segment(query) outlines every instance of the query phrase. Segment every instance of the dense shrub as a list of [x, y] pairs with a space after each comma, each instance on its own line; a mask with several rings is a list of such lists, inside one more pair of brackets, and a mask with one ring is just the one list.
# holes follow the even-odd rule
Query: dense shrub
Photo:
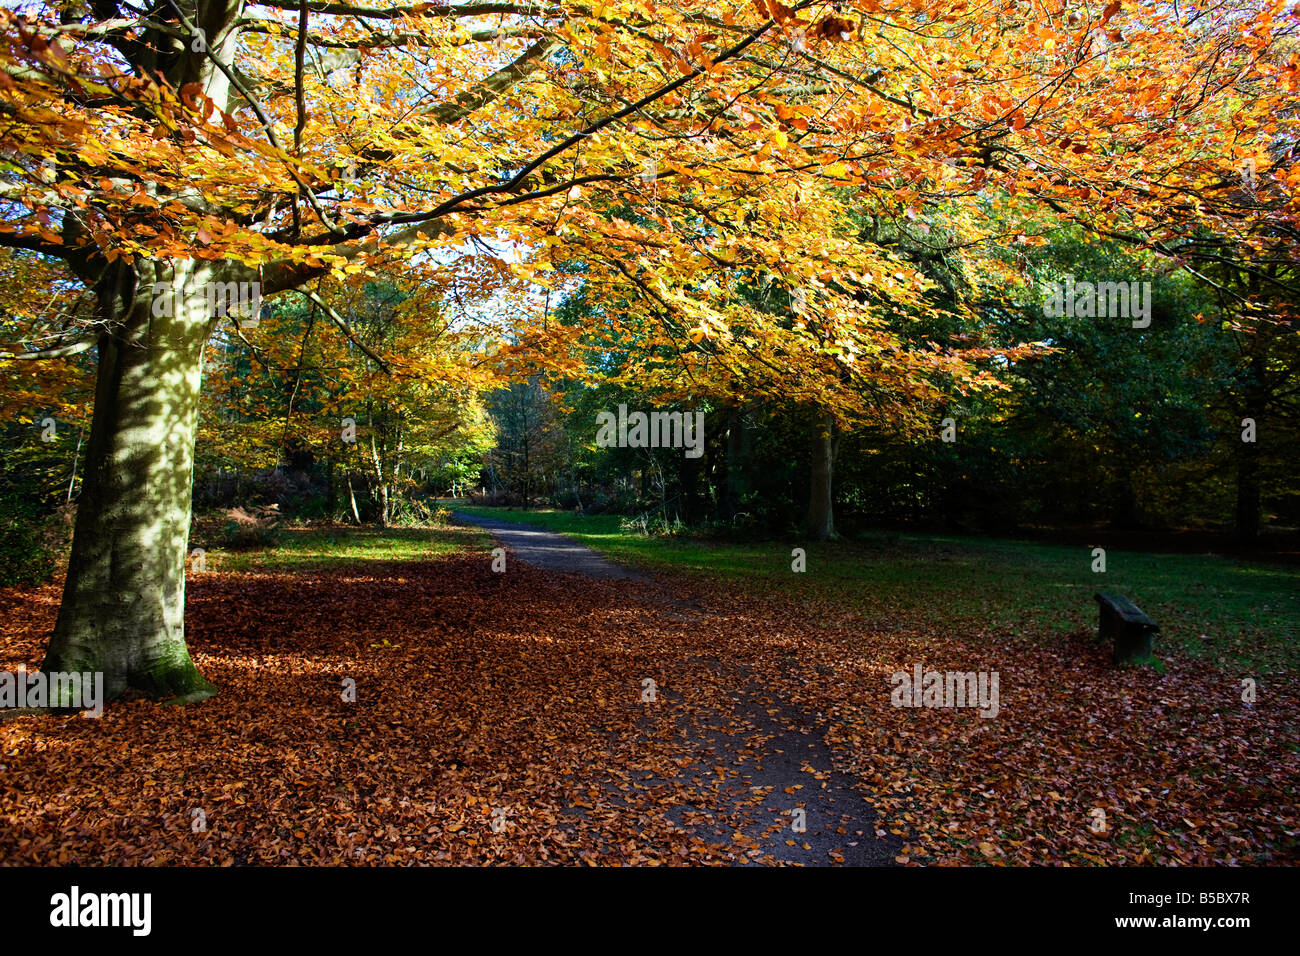
[[59, 506], [52, 512], [36, 503], [19, 497], [0, 498], [0, 585], [41, 584], [66, 565], [75, 514], [75, 506]]

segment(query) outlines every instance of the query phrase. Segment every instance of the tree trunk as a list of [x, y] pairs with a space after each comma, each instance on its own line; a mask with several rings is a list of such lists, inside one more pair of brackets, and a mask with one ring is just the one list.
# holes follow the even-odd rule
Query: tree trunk
[[[145, 264], [136, 275], [121, 265], [110, 269], [98, 288], [100, 316], [107, 331], [98, 342], [98, 369], [94, 409], [68, 570], [59, 614], [42, 668], [47, 671], [103, 673], [107, 699], [132, 689], [154, 697], [196, 701], [216, 693], [191, 662], [184, 635], [185, 563], [191, 514], [193, 459], [203, 349], [212, 327], [202, 290], [213, 278], [209, 266], [187, 263], [176, 266]], [[181, 288], [169, 317], [154, 316], [152, 282], [170, 282]]]
[[83, 442], [84, 434], [84, 430], [79, 427], [78, 429], [76, 446], [75, 447], [69, 484], [66, 499], [66, 504], [71, 504], [73, 500], [78, 463]]
[[[1258, 537], [1261, 523], [1260, 439], [1258, 433], [1253, 436], [1255, 441], [1245, 442], [1237, 433], [1235, 531], [1240, 538], [1251, 542]], [[1264, 364], [1258, 356], [1254, 356], [1250, 364], [1248, 382], [1244, 395], [1245, 400], [1238, 420], [1249, 417], [1258, 424], [1266, 407], [1268, 394], [1264, 381]]]
[[680, 512], [684, 523], [688, 526], [694, 526], [697, 519], [698, 511], [696, 501], [698, 482], [698, 468], [697, 461], [683, 456], [678, 458], [680, 497]]
[[815, 540], [830, 540], [836, 537], [833, 516], [833, 471], [839, 440], [834, 417], [824, 413], [816, 424], [812, 447], [810, 493], [806, 529], [808, 536]]
[[750, 491], [750, 472], [752, 443], [750, 431], [746, 422], [744, 407], [733, 409], [729, 414], [726, 448], [726, 472], [723, 513], [724, 517], [733, 519], [740, 514], [747, 503]]
[[389, 483], [385, 472], [383, 457], [378, 450], [374, 435], [372, 414], [371, 448], [373, 465], [375, 469], [377, 490], [379, 499], [378, 524], [381, 528], [387, 528], [390, 523]]
[[336, 467], [334, 458], [332, 454], [327, 459], [327, 521], [334, 522], [337, 506]]
[[352, 474], [350, 470], [346, 472], [350, 507], [356, 524], [360, 525], [361, 521], [352, 480]]
[[1237, 452], [1235, 530], [1238, 536], [1246, 540], [1255, 540], [1259, 535], [1261, 520], [1261, 490], [1259, 462], [1259, 445], [1254, 442], [1240, 442], [1240, 447]]

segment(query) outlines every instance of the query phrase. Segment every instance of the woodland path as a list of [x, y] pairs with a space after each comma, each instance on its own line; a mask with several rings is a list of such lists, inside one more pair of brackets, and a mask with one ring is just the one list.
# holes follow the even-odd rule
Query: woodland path
[[[816, 724], [750, 679], [746, 668], [715, 658], [707, 662], [719, 679], [716, 712], [678, 721], [683, 761], [690, 769], [669, 780], [648, 772], [642, 787], [671, 787], [693, 793], [692, 805], [672, 810], [672, 821], [703, 841], [733, 844], [741, 863], [771, 858], [787, 863], [810, 865], [893, 865], [902, 841], [877, 827], [876, 816], [865, 793], [853, 785], [852, 778], [833, 769], [830, 753]], [[708, 614], [704, 607], [677, 599], [664, 583], [613, 562], [567, 536], [538, 527], [454, 512], [455, 520], [482, 528], [513, 552], [512, 558], [541, 570], [628, 583], [626, 601], [651, 605], [673, 620], [688, 622]], [[734, 819], [737, 814], [749, 822], [736, 830], [714, 824], [719, 816]], [[660, 700], [672, 693], [658, 690]], [[801, 808], [802, 820], [791, 812]]]
[[647, 576], [620, 566], [569, 537], [534, 526], [504, 521], [457, 512], [452, 513], [457, 521], [482, 527], [514, 552], [519, 560], [543, 570], [580, 574], [588, 577], [605, 578], [623, 578], [642, 581], [650, 580]]

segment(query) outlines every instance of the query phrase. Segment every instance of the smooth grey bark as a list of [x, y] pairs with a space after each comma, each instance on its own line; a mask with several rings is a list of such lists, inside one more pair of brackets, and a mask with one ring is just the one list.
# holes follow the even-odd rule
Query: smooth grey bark
[[[138, 263], [132, 270], [101, 256], [102, 244], [73, 208], [63, 215], [61, 255], [77, 278], [96, 288], [102, 326], [95, 405], [63, 602], [45, 657], [46, 670], [101, 670], [111, 698], [132, 687], [156, 696], [195, 700], [214, 691], [192, 665], [184, 640], [184, 569], [190, 513], [193, 454], [202, 352], [213, 323], [196, 302], [185, 298], [171, 319], [151, 315], [151, 282], [187, 279], [194, 290], [204, 281], [259, 281], [263, 295], [297, 287], [327, 271], [291, 256], [256, 268], [237, 262]], [[116, 0], [91, 5], [90, 15], [105, 24], [105, 36], [125, 62], [127, 75], [155, 77], [176, 91], [195, 83], [222, 111], [251, 107], [275, 146], [275, 130], [246, 86], [236, 93], [240, 71], [234, 62], [246, 0], [182, 0], [151, 7], [149, 19], [124, 27]], [[441, 122], [455, 122], [540, 68], [557, 41], [546, 37], [512, 63], [434, 111]], [[141, 179], [159, 201], [177, 201], [193, 211], [228, 215], [231, 210], [196, 189], [167, 190], [150, 181], [146, 170]], [[318, 253], [351, 256], [380, 239], [354, 228], [349, 238], [317, 207], [318, 214], [339, 244], [314, 247]], [[451, 222], [432, 220], [413, 222], [385, 238], [396, 246], [419, 236], [451, 235]], [[101, 176], [94, 164], [60, 157], [86, 175]], [[152, 106], [141, 100], [135, 118], [152, 121]], [[368, 161], [384, 162], [374, 150]], [[270, 190], [274, 210], [279, 190]]]
[[355, 522], [359, 525], [362, 523], [360, 517], [355, 492], [352, 481], [352, 475], [350, 470], [346, 472], [346, 479], [350, 506]]
[[[132, 688], [153, 697], [195, 700], [213, 695], [216, 689], [200, 675], [190, 659], [184, 636], [185, 562], [191, 513], [193, 460], [203, 350], [213, 324], [202, 285], [217, 278], [207, 264], [190, 262], [111, 269], [98, 292], [105, 332], [98, 341], [99, 361], [94, 408], [69, 564], [60, 610], [42, 669], [48, 671], [102, 672], [109, 700]], [[154, 315], [152, 285], [156, 280], [180, 287], [171, 316]]]
[[[95, 287], [100, 328], [94, 408], [62, 602], [41, 669], [48, 671], [102, 672], [108, 700], [131, 690], [179, 702], [202, 699], [216, 693], [191, 662], [184, 635], [185, 562], [191, 513], [193, 462], [203, 350], [214, 324], [204, 290], [207, 282], [256, 279], [247, 266], [199, 261], [107, 263], [97, 255], [78, 215], [68, 214], [63, 223], [64, 256], [73, 272]], [[230, 64], [238, 41], [236, 21], [244, 0], [179, 0], [178, 6], [208, 38], [207, 48], [197, 50], [185, 37], [146, 31], [141, 39], [116, 44], [138, 73], [159, 73], [175, 90], [194, 82], [221, 108], [230, 110], [230, 81], [218, 64]], [[169, 309], [153, 309], [155, 282], [171, 285]], [[203, 200], [185, 193], [174, 197], [191, 206]]]

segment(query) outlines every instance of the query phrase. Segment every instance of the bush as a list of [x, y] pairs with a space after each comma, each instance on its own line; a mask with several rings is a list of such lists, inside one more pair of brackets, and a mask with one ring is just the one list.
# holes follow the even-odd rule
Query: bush
[[419, 499], [405, 497], [394, 492], [390, 502], [390, 525], [397, 527], [411, 527], [423, 525], [430, 519], [432, 513], [426, 502]]
[[0, 571], [0, 586], [42, 584], [66, 564], [75, 515], [75, 506], [64, 505], [49, 513], [31, 501], [15, 497], [0, 499]]
[[278, 539], [280, 514], [277, 505], [238, 507], [226, 509], [224, 513], [226, 520], [217, 533], [216, 542], [218, 546], [233, 550], [264, 548], [274, 545]]
[[[330, 503], [327, 495], [320, 493], [316, 493], [302, 500], [293, 512], [293, 516], [299, 520], [305, 522], [327, 520], [333, 520], [336, 516], [330, 512]], [[336, 506], [335, 510], [342, 514], [341, 509]]]

